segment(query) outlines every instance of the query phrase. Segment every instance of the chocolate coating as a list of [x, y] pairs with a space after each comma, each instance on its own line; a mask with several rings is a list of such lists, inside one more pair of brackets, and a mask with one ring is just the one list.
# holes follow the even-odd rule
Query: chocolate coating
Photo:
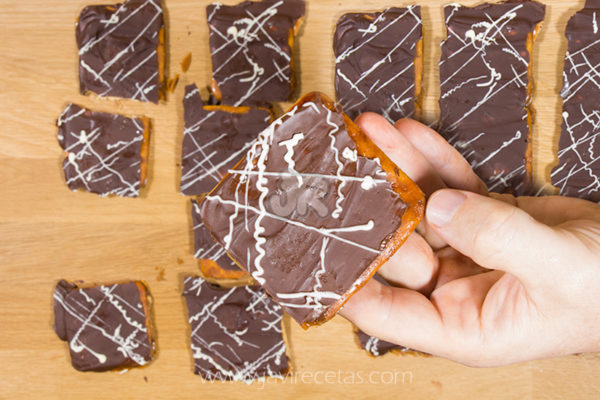
[[138, 197], [141, 181], [142, 153], [142, 147], [145, 136], [145, 125], [142, 119], [125, 117], [117, 114], [102, 113], [84, 109], [74, 104], [69, 104], [57, 121], [58, 129], [57, 137], [60, 145], [68, 155], [63, 162], [66, 183], [71, 190], [84, 189], [90, 192], [105, 196], [112, 194], [124, 197]]
[[328, 99], [319, 94], [309, 94], [261, 134], [244, 159], [200, 204], [202, 219], [215, 237], [227, 250], [295, 320], [305, 327], [331, 317], [330, 308], [336, 310], [370, 275], [373, 262], [381, 255], [390, 239], [400, 228], [407, 205], [393, 189], [377, 159], [371, 159], [361, 156], [351, 138], [342, 111], [327, 107]]
[[448, 37], [442, 44], [442, 56], [440, 64], [441, 94], [440, 101], [441, 115], [440, 132], [469, 162], [491, 191], [498, 192], [509, 192], [519, 195], [530, 194], [530, 125], [528, 120], [530, 55], [527, 47], [545, 14], [545, 5], [531, 1], [509, 1], [497, 4], [484, 4], [471, 8], [454, 4], [446, 7], [445, 12]]
[[213, 80], [218, 89], [214, 88], [218, 97], [222, 97], [223, 104], [238, 106], [243, 105], [263, 105], [275, 101], [289, 101], [293, 90], [293, 37], [296, 24], [304, 14], [305, 8], [304, 0], [264, 0], [260, 2], [246, 1], [234, 6], [227, 6], [217, 3], [207, 6], [207, 18], [209, 26], [209, 36], [212, 61]]
[[268, 126], [272, 120], [270, 112], [265, 109], [257, 109], [205, 106], [196, 85], [188, 85], [185, 90], [184, 105], [185, 126], [182, 150], [182, 173], [180, 190], [183, 195], [199, 195], [211, 191], [228, 171], [232, 167], [240, 160], [247, 151], [260, 132]]
[[129, 0], [112, 6], [101, 5], [87, 6], [81, 11], [76, 28], [76, 38], [79, 51], [79, 73], [81, 93], [93, 92], [101, 96], [113, 96], [157, 103], [159, 99], [159, 90], [162, 83], [160, 79], [158, 47], [161, 39], [159, 33], [163, 26], [163, 16], [161, 0]]
[[600, 93], [597, 78], [597, 67], [600, 63], [600, 32], [599, 28], [600, 0], [587, 0], [584, 9], [578, 12], [570, 19], [566, 31], [568, 46], [563, 72], [564, 84], [561, 94], [563, 101], [563, 115], [562, 131], [559, 144], [559, 162], [551, 174], [552, 184], [559, 187], [562, 195], [600, 202], [600, 106], [598, 100]]
[[282, 309], [268, 297], [259, 286], [247, 286], [224, 288], [209, 283], [198, 277], [187, 277], [184, 281], [183, 295], [186, 301], [191, 329], [191, 345], [194, 361], [194, 372], [208, 380], [221, 380], [250, 381], [264, 377], [279, 377], [287, 375], [289, 367], [285, 343], [282, 336]]
[[389, 8], [382, 12], [345, 14], [337, 22], [333, 45], [336, 61], [335, 87], [337, 99], [348, 116], [353, 119], [363, 112], [374, 112], [382, 115], [392, 122], [403, 118], [412, 117], [415, 111], [415, 59], [417, 55], [417, 44], [422, 38], [422, 25], [419, 5], [405, 8]]
[[363, 349], [375, 357], [382, 356], [393, 350], [407, 351], [407, 348], [393, 343], [381, 340], [375, 337], [369, 335], [360, 330], [356, 332], [358, 338], [362, 349]]
[[112, 369], [141, 366], [150, 362], [153, 357], [154, 344], [148, 331], [150, 326], [147, 293], [141, 283], [132, 282], [86, 288], [80, 288], [76, 285], [60, 280], [57, 285], [54, 294], [54, 329], [60, 339], [69, 343], [72, 366], [79, 371], [104, 371]]

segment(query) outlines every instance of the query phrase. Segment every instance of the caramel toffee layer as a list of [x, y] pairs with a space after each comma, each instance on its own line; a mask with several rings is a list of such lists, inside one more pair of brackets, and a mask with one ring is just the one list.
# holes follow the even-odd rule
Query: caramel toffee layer
[[447, 6], [445, 12], [448, 36], [442, 45], [442, 56], [440, 64], [441, 92], [440, 102], [441, 114], [440, 132], [461, 152], [492, 191], [525, 194], [530, 192], [531, 164], [530, 131], [531, 127], [528, 107], [530, 99], [530, 53], [535, 33], [545, 14], [545, 5], [531, 1], [510, 1], [498, 4], [485, 4], [472, 8], [464, 7], [456, 4]]
[[[401, 227], [407, 205], [391, 185], [377, 160], [361, 156], [349, 134], [343, 113], [327, 105], [329, 100], [319, 94], [309, 94], [262, 133], [241, 162], [200, 204], [202, 217], [208, 228], [234, 259], [248, 271], [293, 318], [305, 327], [328, 319], [355, 290], [375, 272], [372, 265]], [[412, 182], [403, 181], [398, 184], [404, 188], [412, 187]]]
[[163, 80], [161, 66], [163, 54], [159, 50], [163, 45], [162, 39], [163, 19], [161, 0], [128, 0], [121, 4], [87, 6], [81, 12], [77, 23], [76, 38], [79, 51], [79, 72], [81, 93], [93, 92], [101, 96], [113, 96], [157, 103], [159, 99], [159, 90]]
[[58, 142], [68, 155], [62, 162], [67, 185], [72, 190], [83, 189], [104, 196], [113, 194], [125, 197], [138, 197], [143, 178], [142, 168], [145, 168], [145, 159], [148, 122], [141, 118], [128, 118], [120, 115], [91, 111], [70, 103], [58, 119]]
[[195, 368], [195, 373], [208, 380], [223, 380], [250, 381], [264, 377], [281, 377], [288, 373], [289, 367], [285, 344], [282, 335], [282, 308], [272, 301], [259, 286], [247, 286], [224, 288], [209, 283], [198, 277], [187, 277], [184, 281], [184, 296], [186, 300], [191, 328], [191, 345]]
[[335, 85], [337, 98], [347, 115], [354, 120], [359, 114], [367, 111], [379, 113], [392, 122], [414, 115], [416, 86], [415, 62], [418, 44], [422, 37], [422, 25], [419, 6], [410, 6], [406, 8], [389, 8], [382, 12], [372, 13], [357, 13], [345, 14], [338, 20], [334, 37], [334, 51], [336, 59]]
[[599, 101], [600, 91], [597, 80], [597, 70], [600, 63], [600, 32], [599, 28], [600, 0], [587, 0], [584, 9], [578, 12], [570, 19], [566, 31], [568, 42], [568, 51], [566, 55], [563, 74], [564, 84], [561, 94], [563, 101], [563, 115], [562, 131], [559, 146], [559, 163], [554, 169], [551, 175], [553, 185], [560, 188], [561, 194], [593, 201], [600, 202], [600, 107]]
[[216, 96], [222, 98], [223, 104], [234, 105], [262, 105], [274, 101], [286, 101], [290, 99], [293, 88], [293, 39], [298, 21], [304, 15], [305, 7], [304, 0], [266, 0], [259, 2], [246, 1], [234, 6], [227, 6], [217, 3], [207, 6], [207, 12], [213, 75], [213, 88]]
[[118, 368], [126, 368], [145, 365], [151, 361], [153, 356], [154, 344], [151, 338], [149, 317], [148, 294], [144, 286], [138, 282], [83, 288], [62, 280], [57, 284], [54, 294], [54, 329], [60, 339], [69, 343], [72, 364], [75, 369], [82, 371], [103, 371]]
[[270, 112], [265, 109], [251, 109], [247, 107], [231, 107], [205, 106], [196, 85], [188, 85], [185, 90], [184, 105], [185, 126], [182, 150], [182, 173], [180, 190], [183, 195], [199, 195], [211, 191], [228, 171], [232, 167], [241, 159], [261, 131], [269, 125], [272, 119]]

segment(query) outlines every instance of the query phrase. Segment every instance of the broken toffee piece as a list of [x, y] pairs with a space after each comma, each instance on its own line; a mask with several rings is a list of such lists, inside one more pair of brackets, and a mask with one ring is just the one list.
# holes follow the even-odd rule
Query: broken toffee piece
[[196, 85], [188, 85], [184, 99], [184, 112], [185, 126], [182, 150], [182, 173], [180, 191], [182, 195], [198, 195], [206, 193], [213, 189], [229, 169], [235, 165], [247, 151], [260, 132], [272, 122], [272, 116], [269, 110], [260, 108], [220, 106], [213, 106], [205, 105]]
[[282, 311], [280, 306], [273, 302], [259, 286], [244, 286], [225, 288], [210, 283], [199, 277], [187, 277], [184, 281], [183, 295], [187, 304], [191, 334], [191, 346], [194, 362], [194, 372], [207, 380], [229, 380], [246, 382], [265, 377], [285, 377], [289, 371], [289, 364], [282, 332]]
[[289, 101], [295, 86], [294, 67], [294, 37], [298, 32], [301, 19], [305, 11], [305, 0], [264, 0], [259, 2], [245, 1], [237, 5], [228, 6], [217, 3], [207, 6], [207, 16], [209, 27], [210, 48], [212, 61], [213, 93], [224, 104], [237, 106], [244, 105], [263, 105], [276, 101]]
[[195, 258], [200, 260], [200, 268], [204, 276], [209, 278], [226, 279], [238, 279], [249, 274], [236, 264], [227, 254], [223, 246], [216, 242], [204, 224], [201, 217], [199, 205], [196, 201], [192, 200], [192, 219], [193, 223]]
[[112, 5], [95, 5], [85, 7], [81, 12], [77, 21], [76, 38], [79, 51], [79, 76], [81, 93], [94, 92], [101, 97], [108, 96], [118, 97], [156, 103], [164, 97], [164, 30], [161, 0], [128, 0], [123, 3]]
[[206, 226], [237, 263], [249, 271], [255, 280], [304, 328], [329, 320], [340, 308], [400, 246], [421, 220], [424, 209], [424, 197], [419, 188], [383, 154], [333, 102], [320, 93], [312, 93], [305, 96], [289, 111], [262, 132], [245, 157], [212, 192], [201, 200], [200, 211]]
[[540, 29], [545, 13], [545, 5], [532, 1], [507, 1], [499, 4], [484, 4], [471, 8], [453, 4], [445, 7], [445, 12], [448, 37], [442, 44], [442, 57], [440, 63], [441, 95], [439, 102], [441, 110], [440, 132], [471, 164], [474, 170], [493, 192], [508, 192], [517, 195], [531, 194], [532, 111], [529, 107], [532, 89], [532, 71], [531, 58], [533, 42]]
[[360, 345], [362, 349], [366, 351], [373, 356], [376, 357], [382, 356], [386, 354], [391, 351], [399, 351], [403, 352], [408, 350], [407, 348], [390, 342], [385, 341], [369, 335], [358, 329], [356, 329], [356, 334]]
[[584, 9], [578, 12], [570, 19], [566, 31], [568, 46], [563, 72], [564, 84], [561, 94], [563, 101], [563, 122], [558, 154], [559, 162], [551, 174], [552, 184], [559, 187], [562, 195], [580, 198], [600, 203], [600, 105], [598, 101], [600, 94], [597, 79], [597, 66], [600, 62], [600, 32], [598, 28], [600, 12], [600, 0], [587, 0]]
[[69, 104], [57, 121], [58, 129], [58, 142], [67, 154], [63, 162], [66, 183], [71, 190], [83, 189], [101, 196], [114, 195], [125, 197], [137, 197], [141, 186], [146, 183], [150, 127], [150, 120], [146, 118], [130, 118], [119, 115], [92, 111], [80, 107], [74, 104]]
[[72, 366], [79, 371], [103, 371], [120, 368], [128, 368], [146, 365], [152, 360], [155, 347], [151, 326], [150, 311], [150, 297], [147, 289], [142, 282], [133, 282], [82, 288], [61, 279], [57, 284], [54, 294], [54, 330], [60, 339], [69, 343]]
[[409, 6], [405, 8], [389, 8], [382, 12], [370, 13], [352, 13], [343, 15], [337, 22], [333, 45], [336, 58], [335, 86], [337, 99], [347, 115], [352, 119], [364, 112], [373, 112], [381, 114], [393, 123], [402, 118], [420, 117], [420, 107], [422, 68], [422, 24], [419, 6]]

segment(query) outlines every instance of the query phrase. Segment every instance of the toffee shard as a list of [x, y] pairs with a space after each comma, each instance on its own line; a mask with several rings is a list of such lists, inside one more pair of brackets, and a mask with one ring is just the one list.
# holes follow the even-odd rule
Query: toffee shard
[[375, 337], [371, 336], [360, 330], [357, 330], [356, 333], [360, 345], [362, 349], [366, 351], [373, 356], [376, 357], [382, 356], [386, 354], [391, 351], [405, 351], [409, 350], [406, 347], [382, 340]]
[[351, 13], [343, 15], [337, 22], [334, 38], [334, 51], [336, 59], [336, 72], [335, 79], [336, 97], [347, 115], [352, 119], [364, 112], [373, 112], [383, 115], [392, 123], [402, 118], [420, 117], [419, 102], [421, 90], [422, 58], [422, 24], [419, 6], [409, 6], [405, 8], [389, 8], [381, 12], [371, 13]]
[[294, 66], [294, 38], [299, 28], [299, 23], [305, 12], [305, 0], [264, 0], [260, 2], [246, 1], [234, 6], [228, 6], [217, 3], [207, 6], [207, 15], [212, 63], [213, 94], [225, 104], [237, 106], [244, 105], [264, 105], [270, 102], [290, 100], [295, 85]]
[[346, 300], [360, 288], [405, 240], [421, 219], [424, 205], [423, 194], [330, 100], [320, 93], [312, 93], [305, 96], [289, 111], [263, 131], [246, 156], [200, 204], [202, 219], [213, 235], [239, 265], [243, 266], [284, 309], [304, 327], [324, 322], [335, 314]]
[[471, 8], [453, 4], [445, 8], [446, 23], [448, 36], [442, 44], [442, 57], [440, 63], [441, 97], [439, 101], [441, 110], [440, 132], [470, 163], [474, 170], [487, 185], [490, 191], [522, 195], [531, 194], [531, 148], [532, 118], [529, 106], [532, 88], [531, 73], [531, 56], [533, 43], [545, 15], [545, 5], [532, 1], [508, 1], [497, 4], [484, 4]]
[[94, 92], [101, 97], [108, 96], [125, 98], [156, 103], [162, 98], [164, 82], [164, 35], [163, 14], [161, 0], [128, 0], [123, 3], [112, 5], [95, 5], [85, 7], [81, 12], [77, 21], [76, 38], [79, 51], [79, 76], [81, 93]]
[[551, 174], [552, 184], [558, 187], [562, 195], [600, 202], [600, 107], [598, 101], [600, 90], [597, 83], [597, 66], [600, 62], [600, 29], [599, 31], [600, 0], [587, 0], [584, 8], [578, 12], [570, 19], [566, 31], [568, 46], [563, 73], [564, 83], [561, 95], [563, 100], [562, 129], [559, 145], [559, 162]]
[[128, 368], [146, 365], [153, 359], [154, 345], [150, 322], [149, 295], [144, 285], [140, 282], [132, 282], [83, 288], [61, 279], [57, 284], [54, 294], [54, 329], [61, 340], [68, 342], [73, 367], [80, 371], [103, 371], [120, 368]]
[[212, 284], [199, 277], [187, 277], [184, 281], [183, 295], [186, 301], [191, 329], [191, 346], [194, 362], [194, 372], [207, 380], [216, 380], [251, 381], [266, 377], [285, 377], [289, 371], [289, 363], [282, 334], [282, 308], [272, 301], [259, 286], [245, 286], [225, 288]]

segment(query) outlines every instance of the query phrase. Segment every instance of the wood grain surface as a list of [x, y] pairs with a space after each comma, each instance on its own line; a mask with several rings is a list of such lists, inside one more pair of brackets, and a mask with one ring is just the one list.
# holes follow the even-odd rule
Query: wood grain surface
[[[599, 398], [600, 356], [588, 355], [525, 363], [502, 368], [472, 369], [436, 357], [420, 358], [390, 355], [374, 360], [357, 347], [350, 323], [339, 317], [321, 327], [304, 331], [287, 318], [285, 325], [296, 375], [281, 382], [252, 383], [206, 383], [193, 373], [185, 309], [181, 294], [183, 276], [200, 272], [192, 253], [190, 204], [178, 191], [180, 149], [183, 129], [182, 95], [185, 83], [208, 84], [210, 76], [205, 6], [208, 0], [165, 0], [169, 74], [181, 73], [180, 62], [191, 51], [192, 65], [166, 103], [158, 105], [80, 96], [78, 87], [74, 22], [81, 8], [95, 0], [1, 0], [0, 11], [0, 398], [69, 399], [239, 398], [246, 395], [268, 398], [440, 398], [455, 399], [488, 398]], [[52, 330], [51, 294], [58, 278], [100, 283], [129, 279], [145, 279], [153, 293], [155, 321], [158, 329], [158, 357], [150, 366], [125, 373], [78, 373], [69, 364], [67, 344], [59, 340]], [[148, 186], [140, 199], [102, 198], [86, 193], [73, 193], [66, 188], [60, 165], [63, 155], [56, 139], [55, 120], [69, 101], [97, 110], [146, 115], [153, 119]], [[535, 48], [535, 118], [534, 166], [537, 182], [546, 182], [555, 157], [559, 134], [561, 74], [566, 43], [563, 34], [569, 16], [583, 6], [584, 1], [547, 0], [547, 19]], [[300, 40], [301, 91], [320, 90], [333, 96], [333, 58], [331, 43], [335, 20], [344, 12], [381, 9], [389, 5], [402, 6], [412, 2], [376, 0], [308, 0], [307, 18]], [[425, 31], [425, 119], [430, 122], [437, 119], [439, 41], [445, 36], [442, 7], [446, 1], [421, 1]]]

